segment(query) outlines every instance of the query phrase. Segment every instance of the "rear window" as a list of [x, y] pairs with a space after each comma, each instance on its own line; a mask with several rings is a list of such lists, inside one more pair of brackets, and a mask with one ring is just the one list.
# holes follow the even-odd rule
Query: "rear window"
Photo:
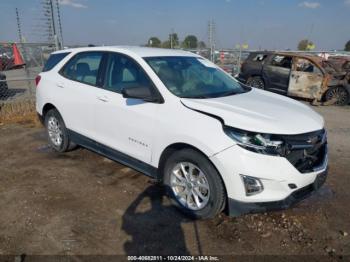
[[49, 71], [57, 65], [62, 59], [66, 57], [69, 53], [68, 52], [66, 53], [62, 53], [54, 54], [50, 55], [50, 56], [45, 65], [43, 69], [43, 72]]

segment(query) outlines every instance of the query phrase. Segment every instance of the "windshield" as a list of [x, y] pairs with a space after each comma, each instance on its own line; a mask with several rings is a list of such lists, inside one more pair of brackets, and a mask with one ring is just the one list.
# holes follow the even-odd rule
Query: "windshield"
[[183, 98], [210, 98], [226, 96], [247, 92], [250, 88], [244, 87], [209, 61], [202, 58], [192, 57], [149, 57], [144, 59], [152, 68], [168, 89], [177, 96]]

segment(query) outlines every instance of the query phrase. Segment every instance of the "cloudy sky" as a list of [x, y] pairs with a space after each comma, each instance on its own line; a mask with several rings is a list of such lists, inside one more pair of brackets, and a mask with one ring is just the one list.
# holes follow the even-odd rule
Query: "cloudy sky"
[[[316, 43], [316, 49], [343, 49], [346, 41], [350, 40], [350, 0], [310, 0], [306, 1], [298, 0], [60, 0], [65, 44], [129, 44], [133, 45], [144, 44], [150, 36], [157, 36], [164, 41], [172, 29], [179, 34], [180, 39], [189, 34], [196, 34], [200, 40], [208, 41], [208, 20], [213, 19], [215, 23], [215, 37], [218, 47], [230, 48], [241, 42], [249, 44], [249, 48], [278, 49], [295, 49], [299, 40], [305, 38], [309, 38]], [[0, 0], [0, 41], [18, 41], [14, 7], [18, 7], [22, 22], [22, 30], [27, 41], [34, 42], [42, 39], [41, 18], [40, 4], [41, 0]]]

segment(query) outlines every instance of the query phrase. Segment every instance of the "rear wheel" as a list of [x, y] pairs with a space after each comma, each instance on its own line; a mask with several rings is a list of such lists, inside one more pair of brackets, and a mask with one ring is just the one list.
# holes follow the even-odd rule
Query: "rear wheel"
[[164, 183], [167, 188], [167, 191], [173, 202], [182, 212], [191, 217], [203, 219], [215, 217], [218, 213], [222, 211], [225, 206], [225, 191], [224, 186], [219, 174], [207, 158], [198, 152], [192, 149], [183, 149], [170, 156], [165, 165], [164, 174]]
[[245, 83], [249, 86], [260, 89], [264, 89], [265, 87], [265, 86], [264, 82], [262, 78], [258, 76], [254, 76], [256, 77], [252, 77], [248, 78], [247, 83]]
[[326, 101], [333, 101], [334, 99], [334, 104], [336, 105], [343, 106], [348, 104], [349, 102], [349, 94], [347, 90], [343, 87], [341, 86], [337, 86], [339, 87], [333, 87], [328, 90], [325, 97], [326, 99]]
[[66, 127], [62, 118], [58, 111], [55, 109], [51, 109], [46, 113], [45, 118], [45, 125], [49, 144], [55, 151], [60, 152], [64, 152], [72, 150], [76, 145], [70, 141]]

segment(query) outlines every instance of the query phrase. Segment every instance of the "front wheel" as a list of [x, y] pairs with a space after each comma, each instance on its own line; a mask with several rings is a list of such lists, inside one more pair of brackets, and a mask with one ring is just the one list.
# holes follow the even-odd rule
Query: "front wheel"
[[257, 76], [255, 77], [249, 77], [246, 84], [249, 86], [260, 89], [265, 89], [265, 86], [264, 81], [261, 77]]
[[224, 186], [219, 174], [215, 168], [205, 156], [194, 150], [190, 149], [184, 149], [173, 154], [166, 162], [164, 172], [164, 183], [167, 189], [167, 191], [174, 204], [185, 214], [193, 218], [205, 219], [215, 217], [218, 213], [222, 211], [225, 206], [226, 196]]

